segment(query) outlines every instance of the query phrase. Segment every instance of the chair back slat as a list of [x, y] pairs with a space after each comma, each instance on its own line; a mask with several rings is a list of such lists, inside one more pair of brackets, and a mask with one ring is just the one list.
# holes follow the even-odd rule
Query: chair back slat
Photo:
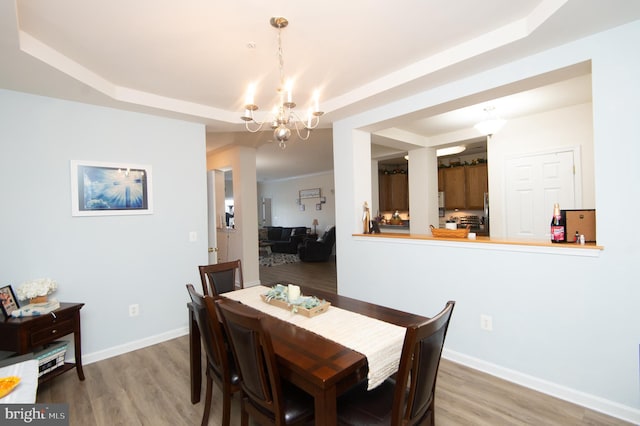
[[217, 316], [215, 309], [211, 312], [207, 308], [204, 297], [197, 293], [192, 284], [187, 284], [187, 289], [189, 293], [193, 307], [194, 317], [198, 326], [205, 351], [208, 361], [221, 378], [229, 372], [228, 360], [222, 326]]
[[200, 274], [204, 295], [218, 295], [235, 290], [236, 287], [243, 288], [243, 282], [241, 260], [236, 260], [209, 265], [199, 266]]
[[284, 417], [282, 390], [275, 357], [270, 335], [264, 328], [262, 321], [262, 314], [237, 302], [221, 299], [216, 302], [225, 327], [232, 349], [240, 377], [242, 389], [252, 403], [271, 413], [276, 424], [285, 424]]
[[407, 329], [398, 372], [393, 405], [393, 424], [403, 424], [410, 425], [424, 418], [428, 411], [433, 409], [435, 386], [443, 347], [448, 327], [455, 302], [449, 301], [439, 314], [423, 323]]

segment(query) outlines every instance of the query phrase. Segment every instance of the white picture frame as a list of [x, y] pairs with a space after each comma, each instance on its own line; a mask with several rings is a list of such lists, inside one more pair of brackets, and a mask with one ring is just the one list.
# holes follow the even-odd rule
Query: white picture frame
[[310, 189], [304, 189], [299, 191], [299, 197], [300, 199], [319, 198], [321, 195], [320, 188], [314, 188]]

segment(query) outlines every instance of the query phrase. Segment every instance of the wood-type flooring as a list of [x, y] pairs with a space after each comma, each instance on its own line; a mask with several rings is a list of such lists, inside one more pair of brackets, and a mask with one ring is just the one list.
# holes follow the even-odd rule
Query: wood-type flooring
[[[190, 401], [188, 336], [181, 337], [84, 366], [86, 381], [80, 382], [73, 370], [39, 387], [37, 403], [68, 403], [70, 408], [70, 425], [86, 426], [141, 425], [200, 425], [204, 402], [192, 405]], [[531, 390], [443, 359], [439, 372], [436, 394], [436, 424], [441, 426], [550, 425], [626, 425], [623, 421]], [[299, 263], [260, 268], [260, 279], [264, 284], [282, 281], [302, 283], [310, 287], [336, 291], [336, 266], [334, 261], [320, 263]], [[215, 386], [209, 425], [219, 425], [221, 416], [220, 390]], [[240, 425], [239, 396], [234, 396], [232, 404], [232, 425]], [[204, 398], [204, 382], [201, 396]]]

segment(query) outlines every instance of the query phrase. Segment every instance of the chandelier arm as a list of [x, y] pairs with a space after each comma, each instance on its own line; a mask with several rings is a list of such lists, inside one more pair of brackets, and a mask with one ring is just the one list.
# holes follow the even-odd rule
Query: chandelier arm
[[295, 129], [299, 139], [303, 140], [304, 141], [308, 140], [310, 138], [311, 132], [312, 129], [303, 124], [302, 127], [305, 132], [306, 130], [306, 132], [303, 137], [303, 135], [300, 128], [298, 124], [300, 120], [297, 120], [293, 121]]
[[[245, 126], [246, 130], [252, 133], [256, 133], [260, 131], [265, 123], [266, 122], [258, 122], [254, 120], [250, 120], [252, 121], [245, 121]], [[249, 125], [250, 122], [254, 123], [257, 127], [253, 129], [251, 129], [251, 127]]]
[[296, 129], [299, 122], [305, 129], [310, 130], [317, 128], [320, 122], [320, 119], [318, 115], [313, 115], [310, 122], [307, 118], [307, 120], [303, 120], [295, 111], [291, 110], [289, 114], [293, 119], [294, 123], [296, 123]]

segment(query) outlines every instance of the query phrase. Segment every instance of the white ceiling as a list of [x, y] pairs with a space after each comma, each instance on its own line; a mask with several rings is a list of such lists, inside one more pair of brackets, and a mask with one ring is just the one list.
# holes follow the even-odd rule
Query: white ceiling
[[[290, 24], [282, 33], [285, 75], [294, 79], [294, 99], [303, 111], [315, 88], [320, 90], [323, 126], [328, 129], [335, 120], [591, 34], [640, 18], [640, 2], [636, 0], [444, 0], [364, 0], [311, 2], [246, 0], [241, 2], [193, 0], [181, 2], [169, 0], [7, 0], [0, 2], [0, 86], [4, 88], [206, 123], [208, 151], [230, 143], [258, 146], [258, 178], [272, 179], [332, 169], [331, 131], [317, 132], [306, 143], [292, 138], [285, 152], [269, 141], [271, 134], [245, 135], [240, 118], [245, 90], [250, 81], [257, 84], [256, 102], [267, 112], [274, 101], [279, 78], [276, 55], [277, 31], [268, 24], [271, 16], [285, 16]], [[548, 84], [543, 79], [496, 93], [492, 102], [504, 119], [590, 99], [589, 69], [568, 75], [572, 79], [534, 92], [530, 89]], [[444, 114], [400, 120], [392, 127], [426, 136], [450, 133], [473, 126], [489, 98], [473, 106], [466, 104]]]

